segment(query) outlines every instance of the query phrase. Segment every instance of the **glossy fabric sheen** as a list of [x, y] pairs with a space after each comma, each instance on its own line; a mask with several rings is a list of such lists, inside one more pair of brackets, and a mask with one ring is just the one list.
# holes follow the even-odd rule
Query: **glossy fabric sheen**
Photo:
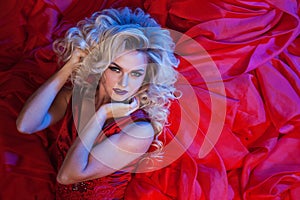
[[[156, 18], [162, 26], [183, 33], [195, 42], [173, 33], [180, 65], [177, 69], [179, 73], [179, 79], [175, 86], [183, 93], [182, 99], [173, 102], [170, 109], [169, 126], [165, 127], [161, 140], [168, 144], [176, 137], [177, 142], [186, 148], [185, 153], [169, 165], [157, 171], [133, 174], [124, 194], [125, 199], [143, 199], [222, 200], [232, 199], [237, 200], [297, 200], [300, 196], [300, 95], [300, 38], [299, 1], [293, 0], [260, 1], [224, 0], [160, 0], [130, 0], [126, 1], [110, 0], [106, 1], [98, 0], [83, 1], [77, 0], [12, 0], [0, 2], [0, 43], [0, 131], [0, 199], [51, 199], [55, 199], [57, 166], [62, 160], [53, 153], [53, 147], [58, 139], [60, 123], [34, 135], [21, 135], [16, 129], [15, 120], [25, 101], [44, 81], [60, 68], [56, 63], [56, 57], [50, 46], [54, 39], [62, 37], [66, 30], [82, 19], [89, 16], [94, 12], [105, 8], [126, 6], [142, 8]], [[220, 136], [212, 143], [213, 148], [203, 157], [199, 156], [199, 151], [204, 146], [206, 151], [209, 146], [204, 145], [210, 130], [214, 136]], [[208, 54], [201, 52], [196, 44], [200, 44]], [[73, 124], [67, 124], [66, 128], [70, 130]], [[216, 130], [217, 126], [222, 126], [221, 130]], [[225, 110], [221, 106], [225, 101]]]

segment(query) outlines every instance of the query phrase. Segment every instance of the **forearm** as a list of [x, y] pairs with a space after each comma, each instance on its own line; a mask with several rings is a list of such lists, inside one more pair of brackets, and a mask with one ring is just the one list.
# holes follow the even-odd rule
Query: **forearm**
[[35, 132], [37, 128], [43, 125], [43, 123], [46, 124], [51, 120], [47, 115], [48, 112], [56, 96], [66, 82], [72, 71], [71, 67], [66, 65], [55, 74], [47, 81], [28, 99], [20, 113], [17, 120], [17, 126], [20, 132], [24, 132], [29, 133]]
[[[135, 98], [131, 104], [117, 103], [104, 104], [100, 108], [91, 118], [85, 126], [80, 130], [77, 138], [69, 150], [57, 176], [57, 182], [64, 184], [68, 184], [105, 176], [112, 173], [118, 169], [120, 169], [144, 153], [148, 148], [153, 139], [152, 136], [143, 138], [133, 136], [139, 134], [142, 130], [148, 132], [144, 127], [135, 125], [134, 123], [126, 129], [124, 129], [124, 134], [115, 134], [108, 139], [99, 138], [99, 142], [98, 139], [99, 133], [101, 133], [105, 120], [111, 118], [117, 118], [126, 116], [138, 109], [139, 104]], [[112, 164], [118, 168], [112, 168], [106, 163], [111, 163], [111, 160], [117, 160]], [[116, 159], [111, 159], [112, 155]], [[141, 144], [141, 148], [137, 147]], [[151, 124], [151, 131], [153, 131]], [[132, 135], [127, 133], [134, 133]]]
[[100, 132], [102, 131], [102, 128], [106, 119], [106, 115], [102, 111], [101, 108], [89, 121], [86, 125], [80, 132], [77, 138], [70, 148], [62, 165], [59, 171], [57, 179], [61, 182], [65, 183], [69, 181], [72, 182], [76, 182], [76, 179], [82, 177], [85, 169], [88, 165], [90, 153]]

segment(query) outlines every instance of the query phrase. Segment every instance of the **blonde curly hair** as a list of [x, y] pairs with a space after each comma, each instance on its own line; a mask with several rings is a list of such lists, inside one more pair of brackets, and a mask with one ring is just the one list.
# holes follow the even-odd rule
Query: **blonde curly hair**
[[133, 11], [126, 7], [122, 9], [107, 9], [94, 13], [92, 16], [81, 21], [74, 27], [68, 30], [64, 38], [55, 41], [53, 46], [54, 50], [58, 55], [62, 62], [67, 62], [70, 58], [74, 50], [78, 48], [88, 52], [87, 56], [82, 60], [79, 67], [75, 70], [71, 76], [72, 83], [78, 85], [85, 87], [93, 87], [87, 80], [90, 75], [101, 76], [103, 73], [114, 60], [123, 53], [127, 51], [141, 51], [147, 56], [148, 62], [146, 77], [140, 89], [139, 94], [141, 102], [141, 108], [147, 112], [150, 118], [156, 134], [155, 138], [152, 145], [156, 146], [159, 150], [164, 145], [158, 138], [162, 131], [163, 127], [167, 122], [170, 101], [175, 98], [174, 94], [175, 90], [174, 84], [177, 79], [177, 71], [173, 68], [178, 66], [178, 61], [174, 54], [174, 43], [168, 30], [162, 29], [156, 21], [147, 14], [146, 14], [139, 8]]

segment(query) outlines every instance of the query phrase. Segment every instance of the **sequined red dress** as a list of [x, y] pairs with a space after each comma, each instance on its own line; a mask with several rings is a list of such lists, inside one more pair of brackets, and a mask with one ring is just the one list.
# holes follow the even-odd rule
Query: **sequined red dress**
[[[69, 200], [86, 199], [90, 200], [97, 199], [104, 199], [108, 200], [113, 199], [123, 199], [127, 184], [128, 184], [131, 179], [131, 173], [127, 171], [134, 169], [135, 165], [136, 164], [132, 164], [122, 171], [118, 171], [108, 176], [88, 181], [85, 181], [74, 184], [67, 185], [63, 185], [58, 183], [56, 185], [56, 199]], [[77, 137], [77, 132], [75, 127], [72, 113], [72, 109], [68, 109], [65, 117], [62, 122], [62, 125], [55, 145], [52, 151], [53, 156], [56, 160], [57, 171], [62, 164], [62, 163], [72, 143]], [[108, 121], [104, 124], [103, 133], [108, 137], [115, 134], [119, 133], [123, 127], [130, 123], [140, 121], [146, 121], [150, 122], [148, 115], [142, 110], [137, 110], [129, 116], [121, 118], [115, 121]]]

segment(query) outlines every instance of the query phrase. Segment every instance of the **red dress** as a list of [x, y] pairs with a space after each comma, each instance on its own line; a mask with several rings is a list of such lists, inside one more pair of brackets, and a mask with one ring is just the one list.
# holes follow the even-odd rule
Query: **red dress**
[[[77, 183], [68, 185], [56, 184], [56, 199], [70, 200], [79, 199], [123, 199], [126, 188], [128, 184], [131, 179], [131, 173], [127, 171], [134, 169], [135, 164], [130, 164], [132, 165], [126, 167], [123, 171], [118, 171], [108, 176], [92, 180]], [[75, 127], [72, 113], [72, 109], [68, 109], [65, 117], [62, 122], [62, 125], [57, 138], [55, 145], [52, 150], [52, 155], [56, 162], [57, 170], [60, 168], [66, 155], [68, 150], [77, 137], [77, 131]], [[121, 118], [115, 121], [108, 121], [104, 124], [103, 133], [108, 137], [114, 134], [118, 134], [124, 126], [130, 123], [140, 121], [145, 121], [150, 122], [149, 118], [145, 111], [141, 110], [137, 110], [129, 116]]]
[[[170, 140], [177, 132], [176, 127], [182, 123], [176, 115], [185, 114], [192, 118], [182, 130], [187, 139], [191, 138], [189, 129], [194, 123], [198, 131], [192, 145], [187, 151], [191, 156], [187, 156], [158, 171], [147, 173], [135, 173], [126, 189], [125, 199], [134, 200], [140, 199], [145, 200], [160, 199], [200, 200], [231, 199], [237, 200], [288, 199], [298, 200], [300, 195], [300, 101], [300, 1], [275, 0], [250, 1], [234, 0], [203, 0], [171, 1], [131, 0], [127, 1], [113, 0], [105, 1], [101, 0], [81, 1], [77, 0], [59, 1], [32, 0], [24, 1], [13, 0], [0, 2], [0, 39], [1, 43], [0, 56], [0, 200], [18, 199], [27, 200], [55, 200], [54, 189], [56, 173], [52, 166], [54, 162], [58, 162], [57, 158], [50, 162], [47, 152], [52, 141], [47, 138], [53, 136], [56, 142], [56, 128], [48, 135], [48, 129], [32, 135], [20, 134], [16, 128], [16, 118], [26, 100], [44, 81], [58, 70], [56, 57], [51, 47], [54, 39], [62, 37], [65, 31], [96, 11], [111, 7], [140, 7], [158, 20], [162, 27], [183, 33], [184, 37], [174, 37], [176, 44], [176, 55], [185, 57], [177, 69], [180, 75], [187, 82], [179, 81], [175, 87], [183, 92], [180, 104], [183, 111], [170, 108]], [[226, 100], [226, 125], [213, 151], [204, 158], [200, 159], [198, 153], [207, 131], [210, 126], [213, 113], [219, 114], [217, 102], [215, 107], [211, 106], [212, 99]], [[224, 79], [226, 95], [221, 95], [214, 75], [210, 69], [210, 64], [206, 65], [212, 58]], [[195, 51], [196, 46], [183, 38], [190, 38], [203, 46], [211, 58]], [[193, 94], [197, 97], [195, 103], [189, 98]], [[192, 88], [191, 92], [182, 88]], [[197, 114], [196, 107], [201, 111]], [[203, 79], [206, 74], [209, 79]]]

